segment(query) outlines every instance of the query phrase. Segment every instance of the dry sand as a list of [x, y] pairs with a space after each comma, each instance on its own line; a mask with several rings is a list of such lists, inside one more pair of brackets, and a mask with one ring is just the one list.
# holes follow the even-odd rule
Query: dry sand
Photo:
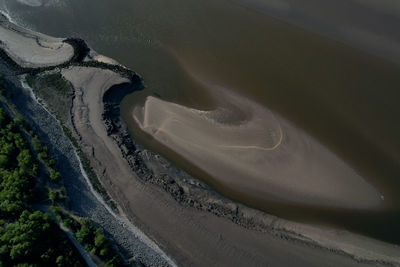
[[252, 101], [216, 86], [211, 90], [218, 102], [218, 109], [206, 111], [193, 109], [153, 97], [148, 97], [143, 107], [134, 109], [133, 114], [141, 129], [178, 154], [216, 179], [219, 183], [236, 192], [251, 195], [265, 201], [273, 199], [285, 202], [321, 206], [362, 209], [375, 209], [383, 201], [379, 193], [352, 169], [336, 156], [303, 131], [280, 116]]
[[4, 49], [13, 60], [23, 67], [41, 67], [58, 65], [71, 59], [74, 54], [74, 50], [72, 46], [61, 41], [64, 39], [59, 38], [55, 38], [42, 34], [30, 31], [10, 23], [0, 14], [0, 48]]

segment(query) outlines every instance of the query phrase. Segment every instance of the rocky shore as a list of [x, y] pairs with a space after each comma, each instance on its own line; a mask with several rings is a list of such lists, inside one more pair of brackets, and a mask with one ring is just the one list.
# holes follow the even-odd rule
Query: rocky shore
[[[15, 102], [28, 121], [32, 121], [49, 141], [59, 158], [61, 173], [65, 174], [66, 188], [70, 201], [70, 208], [82, 216], [89, 217], [102, 226], [116, 241], [126, 258], [135, 257], [148, 266], [160, 266], [176, 264], [202, 266], [213, 264], [226, 266], [246, 264], [257, 265], [286, 265], [291, 264], [317, 266], [327, 262], [331, 266], [353, 266], [359, 264], [400, 265], [399, 247], [346, 232], [289, 222], [250, 208], [222, 197], [206, 185], [171, 165], [166, 159], [144, 148], [133, 140], [120, 116], [120, 102], [124, 96], [144, 87], [140, 76], [122, 66], [93, 60], [88, 57], [90, 50], [83, 40], [75, 39], [64, 40], [74, 48], [74, 56], [67, 62], [51, 66], [32, 68], [21, 67], [10, 58], [6, 51], [0, 49], [1, 60], [0, 71], [15, 83], [16, 96]], [[26, 73], [34, 75], [52, 70], [59, 71], [74, 87], [73, 106], [70, 113], [74, 133], [85, 154], [89, 155], [91, 165], [102, 184], [117, 203], [122, 216], [115, 215], [93, 191], [71, 144], [65, 136], [56, 119], [32, 98], [29, 91], [18, 85], [18, 75]], [[309, 254], [308, 258], [303, 258], [304, 253]]]

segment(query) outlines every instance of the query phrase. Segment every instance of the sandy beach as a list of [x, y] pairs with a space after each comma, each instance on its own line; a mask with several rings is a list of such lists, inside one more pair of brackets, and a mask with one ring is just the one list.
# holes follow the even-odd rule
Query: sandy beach
[[[71, 116], [83, 150], [90, 158], [91, 165], [106, 189], [117, 203], [122, 215], [143, 233], [143, 239], [148, 239], [148, 244], [171, 265], [192, 266], [325, 266], [400, 265], [400, 247], [351, 233], [347, 231], [308, 225], [287, 221], [247, 207], [229, 200], [215, 193], [208, 187], [195, 186], [179, 181], [179, 175], [169, 177], [171, 184], [179, 183], [183, 194], [203, 192], [198, 202], [204, 206], [212, 202], [227, 209], [226, 214], [199, 209], [178, 201], [163, 187], [140, 179], [138, 173], [134, 173], [123, 153], [123, 147], [114, 140], [108, 131], [103, 118], [105, 111], [104, 95], [117, 84], [123, 89], [133, 85], [117, 71], [112, 71], [112, 66], [96, 63], [100, 67], [69, 66], [61, 70], [63, 77], [72, 83], [75, 90]], [[289, 201], [322, 201], [324, 205], [332, 205], [333, 200], [343, 206], [370, 208], [379, 204], [380, 196], [374, 189], [309, 137], [276, 115], [264, 110], [243, 110], [243, 120], [239, 122], [232, 122], [226, 113], [196, 111], [154, 98], [149, 98], [144, 111], [137, 114], [138, 118], [149, 125], [149, 131], [156, 133], [162, 126], [167, 128], [165, 140], [172, 140], [177, 149], [182, 149], [181, 137], [177, 139], [171, 138], [175, 131], [164, 116], [160, 116], [160, 108], [168, 112], [173, 112], [179, 119], [176, 124], [180, 127], [184, 127], [189, 118], [203, 123], [202, 129], [212, 123], [220, 127], [221, 122], [230, 122], [236, 135], [223, 140], [221, 150], [216, 152], [220, 159], [226, 157], [223, 152], [228, 146], [230, 153], [234, 143], [239, 145], [238, 149], [247, 151], [250, 145], [252, 153], [264, 153], [281, 149], [281, 155], [290, 154], [293, 149], [308, 149], [297, 164], [301, 164], [316, 160], [308, 155], [314, 155], [329, 167], [338, 170], [351, 180], [351, 187], [356, 187], [357, 191], [347, 191], [348, 184], [343, 181], [335, 182], [330, 178], [323, 182], [340, 188], [342, 193], [338, 196], [329, 194], [329, 188], [318, 186], [314, 188], [303, 187], [296, 199], [285, 199]], [[32, 67], [62, 63], [70, 58], [70, 54], [61, 49], [61, 55], [50, 53], [45, 62], [32, 58], [32, 48], [47, 53], [28, 39], [15, 46], [10, 42], [4, 51], [17, 62]], [[243, 141], [239, 125], [244, 122], [250, 127], [256, 127], [252, 144]], [[2, 23], [0, 39], [3, 43], [17, 38]], [[150, 177], [162, 177], [166, 173], [163, 166], [148, 167]], [[209, 135], [197, 145], [201, 146], [211, 141], [222, 144], [218, 137], [225, 130], [221, 128], [222, 132]], [[139, 147], [133, 152], [138, 157], [160, 157]], [[282, 192], [291, 192], [290, 179], [279, 185], [270, 181], [273, 186], [283, 187]], [[257, 128], [257, 116], [270, 118], [266, 127]], [[121, 134], [122, 128], [118, 128], [111, 134], [115, 137]], [[239, 172], [250, 163], [244, 161], [244, 166], [238, 166]], [[269, 134], [266, 139], [259, 137], [265, 135], [266, 130]], [[255, 183], [259, 180], [256, 173], [253, 178]], [[235, 96], [229, 104], [235, 106]], [[189, 133], [191, 138], [196, 137], [196, 133]], [[312, 176], [311, 182], [319, 183]], [[316, 169], [316, 174], [323, 170]]]

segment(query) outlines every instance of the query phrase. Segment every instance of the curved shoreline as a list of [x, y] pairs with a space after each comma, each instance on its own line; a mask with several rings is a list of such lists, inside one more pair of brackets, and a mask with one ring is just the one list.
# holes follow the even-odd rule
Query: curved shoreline
[[[287, 239], [303, 245], [331, 250], [351, 257], [361, 262], [370, 263], [380, 263], [396, 265], [400, 262], [398, 257], [391, 257], [390, 253], [384, 250], [389, 248], [383, 243], [342, 231], [339, 235], [353, 236], [359, 243], [346, 248], [343, 244], [343, 240], [335, 242], [331, 231], [286, 221], [246, 207], [240, 204], [235, 203], [220, 196], [214, 192], [207, 186], [186, 174], [174, 168], [164, 159], [155, 154], [144, 149], [131, 138], [124, 124], [120, 119], [119, 112], [119, 103], [118, 99], [131, 92], [142, 85], [140, 77], [122, 66], [93, 61], [91, 62], [66, 63], [48, 68], [52, 69], [72, 67], [89, 69], [97, 68], [101, 70], [110, 71], [120, 76], [117, 80], [131, 76], [128, 83], [131, 87], [121, 93], [121, 83], [119, 82], [105, 89], [100, 97], [103, 103], [94, 103], [102, 114], [96, 114], [100, 117], [104, 125], [95, 125], [98, 131], [105, 131], [117, 145], [123, 158], [127, 160], [129, 166], [144, 185], [153, 184], [162, 189], [170, 195], [183, 206], [193, 208], [225, 218], [244, 228], [270, 234], [283, 239]], [[376, 254], [372, 253], [368, 246], [376, 242], [381, 253]], [[114, 186], [106, 184], [107, 189], [112, 192], [117, 190]], [[125, 211], [129, 208], [122, 202], [118, 202]], [[98, 173], [104, 173], [104, 169], [96, 169]], [[394, 251], [398, 251], [398, 247], [390, 246]], [[43, 71], [32, 70], [35, 74]], [[108, 144], [108, 140], [99, 139]], [[91, 115], [86, 113], [82, 118]], [[89, 120], [88, 123], [96, 123]], [[107, 161], [102, 163], [107, 165]], [[154, 172], [158, 169], [158, 173]]]
[[[236, 196], [239, 202], [250, 204], [249, 197], [260, 199], [257, 204], [267, 210], [273, 208], [272, 202], [301, 206], [331, 209], [335, 208], [372, 211], [379, 210], [384, 204], [377, 189], [355, 172], [351, 167], [309, 135], [278, 114], [242, 96], [219, 87], [213, 87], [212, 95], [220, 101], [218, 109], [205, 111], [190, 108], [150, 96], [146, 100], [143, 107], [134, 107], [132, 115], [139, 128], [164, 146], [209, 175], [202, 178], [205, 182], [210, 175], [215, 179], [214, 187], [228, 198]], [[230, 112], [235, 113], [246, 120], [239, 122], [230, 117]]]

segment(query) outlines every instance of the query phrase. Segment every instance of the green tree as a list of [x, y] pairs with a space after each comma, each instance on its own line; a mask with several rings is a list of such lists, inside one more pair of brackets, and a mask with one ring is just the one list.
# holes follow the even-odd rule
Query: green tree
[[49, 198], [52, 202], [55, 202], [57, 198], [57, 192], [54, 190], [50, 190], [48, 194]]
[[8, 118], [6, 114], [2, 108], [0, 108], [0, 125], [2, 129], [8, 122]]
[[32, 143], [34, 151], [36, 152], [40, 152], [42, 149], [42, 144], [40, 140], [36, 134], [32, 139]]
[[10, 161], [8, 156], [6, 155], [4, 155], [0, 154], [0, 168], [7, 168], [9, 165]]
[[89, 221], [90, 220], [84, 219], [81, 223], [81, 227], [79, 231], [77, 232], [76, 233], [76, 237], [79, 242], [86, 245], [89, 245], [91, 247], [90, 242], [91, 244], [92, 227]]
[[4, 251], [3, 255], [8, 253], [11, 260], [19, 262], [40, 256], [43, 253], [40, 253], [43, 248], [41, 245], [41, 237], [43, 233], [50, 229], [50, 216], [39, 211], [31, 213], [29, 211], [25, 210], [21, 215], [18, 221], [7, 225], [6, 230], [0, 238], [0, 241]]
[[102, 247], [106, 242], [106, 237], [105, 237], [103, 232], [99, 229], [98, 228], [95, 232], [94, 245], [98, 248]]
[[56, 171], [52, 168], [49, 168], [49, 177], [51, 180], [56, 182], [57, 181], [60, 179], [60, 173]]

